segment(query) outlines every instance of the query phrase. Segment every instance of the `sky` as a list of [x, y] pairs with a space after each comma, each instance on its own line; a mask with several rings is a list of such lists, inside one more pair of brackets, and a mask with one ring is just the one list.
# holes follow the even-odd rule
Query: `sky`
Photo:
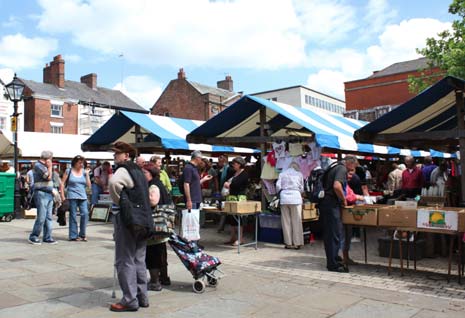
[[303, 85], [323, 93], [344, 100], [344, 82], [363, 78], [394, 63], [419, 58], [416, 49], [425, 47], [425, 40], [450, 27], [455, 17], [447, 13], [450, 0], [215, 0], [0, 0], [0, 78], [7, 84], [15, 72], [21, 78], [42, 82], [43, 67], [60, 53], [65, 61], [65, 80], [79, 81], [81, 76], [91, 73], [97, 73], [98, 86], [121, 90], [140, 105], [150, 109], [172, 79], [176, 79], [178, 70], [183, 67], [189, 80], [212, 86], [229, 75], [233, 78], [235, 91], [247, 94], [298, 85]]

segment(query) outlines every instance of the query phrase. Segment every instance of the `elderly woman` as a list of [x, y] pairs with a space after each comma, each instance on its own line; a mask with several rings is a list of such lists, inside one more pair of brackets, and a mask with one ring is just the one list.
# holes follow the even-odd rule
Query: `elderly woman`
[[[170, 285], [171, 283], [168, 274], [168, 270], [166, 241], [168, 241], [168, 237], [150, 239], [147, 243], [145, 264], [150, 274], [150, 280], [148, 284], [148, 290], [157, 291], [162, 291], [162, 285]], [[152, 162], [144, 165], [142, 170], [147, 180], [149, 187], [150, 204], [151, 204], [153, 210], [156, 212], [157, 206], [171, 204], [171, 199], [168, 192], [160, 179], [160, 170], [156, 168]]]
[[[78, 155], [73, 158], [71, 164], [71, 169], [67, 169], [62, 178], [63, 183], [66, 188], [66, 197], [69, 202], [69, 241], [87, 241], [86, 230], [88, 219], [88, 205], [86, 189], [91, 187], [90, 173], [90, 169], [85, 167], [85, 158]], [[80, 212], [80, 224], [79, 231], [78, 233], [77, 216], [77, 211], [78, 207]]]
[[303, 245], [302, 208], [302, 194], [304, 190], [304, 185], [303, 176], [297, 163], [291, 163], [288, 169], [287, 169], [280, 174], [276, 184], [276, 188], [280, 197], [281, 213], [281, 217], [285, 248], [288, 249], [300, 249]]
[[[234, 174], [229, 180], [224, 183], [223, 187], [229, 189], [229, 194], [226, 198], [227, 201], [246, 201], [247, 199], [246, 195], [248, 186], [248, 182], [249, 178], [247, 172], [244, 171], [246, 164], [245, 160], [241, 157], [235, 157], [232, 161], [232, 166], [234, 170]], [[243, 244], [242, 239], [239, 243], [237, 236], [237, 228], [238, 224], [233, 216], [228, 216], [226, 221], [231, 227], [231, 237], [229, 241], [225, 242], [225, 244], [236, 246], [239, 244]], [[241, 239], [243, 236], [243, 227], [241, 224], [240, 233]]]

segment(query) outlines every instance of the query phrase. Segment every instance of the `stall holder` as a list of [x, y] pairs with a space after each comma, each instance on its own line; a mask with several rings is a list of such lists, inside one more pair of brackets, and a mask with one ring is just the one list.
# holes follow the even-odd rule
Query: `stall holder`
[[[209, 213], [220, 213], [233, 216], [238, 223], [237, 236], [238, 242], [237, 251], [240, 255], [240, 248], [247, 246], [255, 245], [255, 249], [259, 248], [258, 247], [258, 216], [261, 212], [261, 201], [224, 201], [224, 207], [220, 209], [213, 207], [203, 207], [203, 210]], [[241, 217], [251, 215], [255, 215], [255, 234], [254, 241], [249, 243], [241, 244], [242, 238], [240, 229], [241, 223]]]
[[[415, 208], [407, 206], [400, 207], [385, 205], [361, 205], [359, 206], [347, 207], [342, 210], [342, 221], [344, 224], [355, 225], [362, 227], [364, 231], [364, 241], [365, 263], [367, 263], [366, 231], [366, 227], [375, 227], [382, 228], [393, 231], [395, 230], [407, 232], [407, 248], [409, 251], [409, 236], [411, 232], [420, 232], [445, 234], [451, 236], [449, 251], [448, 270], [448, 280], [451, 272], [452, 252], [455, 237], [458, 241], [458, 279], [460, 284], [464, 269], [464, 264], [462, 264], [462, 236], [465, 231], [465, 209], [448, 207], [443, 208], [421, 207]], [[393, 237], [391, 234], [388, 274], [390, 274], [391, 270], [393, 243]], [[401, 274], [403, 276], [402, 240], [400, 237], [399, 242]], [[416, 271], [416, 253], [415, 234], [413, 243], [414, 249], [414, 268]], [[407, 257], [407, 268], [409, 265]]]

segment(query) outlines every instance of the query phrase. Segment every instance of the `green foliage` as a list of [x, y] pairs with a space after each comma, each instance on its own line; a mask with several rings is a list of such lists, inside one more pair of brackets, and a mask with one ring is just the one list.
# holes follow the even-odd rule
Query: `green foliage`
[[[418, 53], [426, 57], [429, 61], [428, 65], [430, 70], [434, 67], [438, 67], [444, 71], [444, 75], [450, 75], [465, 79], [465, 42], [464, 38], [465, 32], [465, 0], [453, 0], [449, 7], [449, 13], [460, 16], [460, 19], [453, 21], [452, 30], [446, 30], [439, 33], [437, 38], [428, 38], [426, 41], [426, 47], [422, 49], [417, 49]], [[435, 82], [436, 77], [431, 77], [431, 73], [426, 70], [421, 70], [421, 75], [417, 77], [410, 76], [408, 80], [409, 84], [409, 91], [417, 93], [423, 90]]]

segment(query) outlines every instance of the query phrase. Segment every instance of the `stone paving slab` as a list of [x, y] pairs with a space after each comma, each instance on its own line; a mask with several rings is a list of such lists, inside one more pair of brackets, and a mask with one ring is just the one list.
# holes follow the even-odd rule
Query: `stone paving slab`
[[[0, 317], [116, 317], [229, 317], [363, 317], [363, 313], [370, 313], [370, 317], [414, 317], [418, 318], [439, 317], [457, 317], [465, 312], [465, 288], [454, 280], [446, 282], [444, 273], [447, 268], [444, 259], [424, 260], [417, 273], [409, 269], [402, 278], [396, 269], [391, 277], [386, 275], [387, 260], [376, 256], [377, 247], [372, 240], [369, 244], [369, 264], [353, 266], [348, 274], [326, 272], [324, 252], [320, 241], [299, 251], [283, 249], [280, 245], [260, 243], [258, 251], [251, 247], [242, 248], [239, 255], [234, 247], [221, 245], [227, 238], [227, 234], [218, 234], [213, 227], [202, 229], [202, 243], [206, 248], [206, 252], [219, 257], [223, 263], [220, 268], [226, 273], [217, 288], [208, 288], [204, 294], [192, 293], [193, 278], [170, 249], [168, 253], [169, 270], [173, 285], [160, 292], [149, 292], [150, 307], [134, 313], [113, 313], [108, 310], [109, 305], [116, 300], [112, 299], [114, 247], [112, 239], [113, 228], [111, 224], [91, 222], [88, 228], [89, 242], [67, 242], [67, 227], [59, 227], [54, 230], [54, 237], [60, 241], [58, 245], [32, 246], [26, 242], [34, 220], [15, 220], [10, 223], [0, 223], [0, 265], [4, 270], [0, 272]], [[358, 261], [362, 260], [361, 244], [354, 244], [352, 256]], [[117, 298], [122, 294], [117, 287]]]

